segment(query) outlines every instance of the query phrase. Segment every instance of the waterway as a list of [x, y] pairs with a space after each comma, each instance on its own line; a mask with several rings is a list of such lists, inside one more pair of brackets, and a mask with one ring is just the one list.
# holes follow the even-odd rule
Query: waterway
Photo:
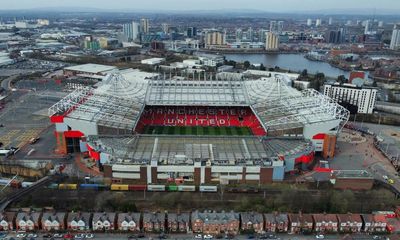
[[346, 71], [336, 68], [325, 62], [311, 61], [305, 58], [304, 59], [304, 54], [224, 54], [227, 60], [233, 60], [237, 62], [241, 62], [248, 61], [253, 64], [262, 64], [268, 68], [277, 66], [283, 69], [285, 69], [298, 72], [307, 69], [308, 72], [314, 74], [318, 72], [324, 73], [327, 76], [335, 78], [340, 75], [343, 75], [348, 78], [350, 73], [349, 71]]

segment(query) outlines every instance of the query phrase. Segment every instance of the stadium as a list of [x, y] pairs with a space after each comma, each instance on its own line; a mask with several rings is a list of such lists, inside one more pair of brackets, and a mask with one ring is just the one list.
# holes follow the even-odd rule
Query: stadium
[[177, 76], [169, 78], [156, 74], [134, 71], [127, 75], [124, 71], [112, 70], [95, 86], [77, 89], [68, 95], [49, 109], [50, 120], [55, 124], [55, 134], [57, 141], [57, 151], [61, 153], [82, 152], [87, 153], [104, 176], [110, 178], [115, 182], [150, 184], [158, 184], [172, 181], [189, 183], [194, 185], [240, 183], [250, 183], [265, 184], [283, 180], [286, 173], [313, 168], [315, 154], [322, 154], [325, 158], [333, 155], [337, 136], [349, 118], [349, 112], [328, 97], [310, 89], [299, 91], [291, 87], [291, 81], [287, 75], [273, 72], [270, 76], [253, 79], [238, 73], [221, 73], [209, 76], [205, 74], [197, 79]]

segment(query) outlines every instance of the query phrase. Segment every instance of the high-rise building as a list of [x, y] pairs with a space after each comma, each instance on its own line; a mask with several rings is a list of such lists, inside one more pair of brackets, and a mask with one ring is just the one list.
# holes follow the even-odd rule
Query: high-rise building
[[368, 20], [366, 20], [364, 24], [364, 34], [369, 34], [370, 28], [370, 21]]
[[163, 23], [161, 24], [162, 30], [165, 34], [169, 33], [170, 25], [167, 23]]
[[395, 50], [395, 49], [399, 49], [400, 47], [400, 29], [397, 29], [397, 25], [394, 25], [394, 30], [393, 28], [392, 35], [390, 45], [390, 49]]
[[149, 33], [149, 27], [150, 27], [149, 23], [149, 19], [143, 18], [140, 21], [140, 32], [143, 33]]
[[243, 32], [241, 28], [237, 28], [235, 32], [236, 43], [237, 42], [241, 42], [243, 38]]
[[278, 35], [272, 32], [268, 32], [267, 34], [266, 32], [265, 49], [269, 51], [274, 50], [278, 50], [279, 48], [279, 39]]
[[312, 19], [307, 19], [307, 26], [311, 26], [312, 24]]
[[327, 43], [340, 44], [345, 42], [346, 38], [346, 29], [344, 28], [340, 28], [337, 30], [331, 30], [326, 33], [325, 39]]
[[383, 21], [379, 21], [378, 23], [378, 27], [381, 28], [384, 26], [384, 22]]
[[254, 37], [253, 30], [250, 26], [247, 31], [247, 40], [251, 42], [253, 42]]
[[278, 21], [277, 24], [277, 31], [278, 33], [282, 33], [282, 32], [284, 28], [284, 21]]
[[322, 20], [320, 19], [316, 19], [316, 24], [315, 25], [316, 27], [321, 26], [322, 22]]
[[277, 30], [277, 22], [275, 21], [270, 21], [270, 29], [269, 27], [270, 32], [277, 32], [278, 28]]
[[266, 34], [268, 31], [264, 29], [260, 29], [258, 32], [258, 41], [261, 42], [265, 42], [266, 36]]
[[206, 47], [213, 46], [217, 46], [224, 45], [225, 43], [225, 35], [223, 32], [217, 31], [211, 31], [206, 33], [205, 38]]
[[333, 23], [333, 18], [331, 17], [329, 17], [328, 21], [328, 25], [332, 25]]
[[135, 22], [130, 23], [124, 24], [123, 25], [123, 35], [127, 37], [128, 41], [136, 41], [138, 39], [139, 35], [139, 24]]
[[197, 28], [195, 27], [188, 27], [187, 30], [187, 37], [191, 38], [197, 36]]

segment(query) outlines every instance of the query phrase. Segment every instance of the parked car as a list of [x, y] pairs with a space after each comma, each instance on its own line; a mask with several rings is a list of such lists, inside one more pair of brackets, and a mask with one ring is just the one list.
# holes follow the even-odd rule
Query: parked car
[[317, 236], [316, 234], [316, 239], [324, 239], [325, 238], [324, 235], [320, 234], [318, 234]]
[[89, 233], [85, 235], [86, 239], [90, 239], [94, 238], [94, 234], [90, 233]]
[[76, 239], [81, 239], [85, 238], [85, 235], [83, 234], [77, 234], [73, 237]]
[[200, 234], [196, 234], [198, 235], [195, 235], [195, 239], [202, 239], [204, 237]]
[[38, 235], [34, 233], [31, 233], [26, 236], [29, 238], [34, 238], [38, 237]]
[[63, 238], [63, 235], [58, 233], [55, 233], [53, 236], [53, 238]]
[[41, 238], [52, 238], [52, 235], [50, 234], [45, 234], [41, 236], [43, 237]]
[[23, 233], [19, 233], [15, 236], [18, 238], [24, 238], [28, 235], [24, 233]]
[[213, 239], [213, 236], [209, 234], [205, 235], [204, 234], [204, 239]]

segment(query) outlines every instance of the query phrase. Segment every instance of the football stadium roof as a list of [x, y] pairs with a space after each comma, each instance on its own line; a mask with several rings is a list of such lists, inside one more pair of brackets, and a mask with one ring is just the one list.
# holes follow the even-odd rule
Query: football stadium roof
[[165, 164], [191, 164], [195, 161], [209, 160], [214, 165], [267, 165], [271, 164], [271, 160], [279, 156], [296, 155], [301, 155], [305, 153], [309, 153], [313, 148], [312, 143], [303, 139], [269, 138], [260, 138], [252, 136], [229, 137], [189, 136], [143, 135], [136, 135], [132, 137], [90, 137], [90, 142], [96, 146], [103, 152], [110, 153], [113, 157], [112, 162], [117, 163], [132, 163], [147, 164], [153, 160]]
[[101, 126], [121, 129], [132, 130], [136, 125], [145, 105], [228, 106], [250, 106], [259, 119], [264, 128], [268, 131], [272, 131], [299, 128], [308, 124], [336, 120], [341, 122], [340, 128], [346, 123], [349, 117], [348, 111], [328, 97], [314, 90], [299, 91], [289, 86], [287, 77], [283, 75], [276, 75], [271, 78], [262, 78], [258, 80], [248, 80], [240, 78], [227, 80], [218, 79], [188, 80], [146, 79], [139, 77], [126, 78], [117, 71], [111, 71], [97, 88], [85, 88], [76, 90], [54, 105], [49, 110], [49, 115], [63, 115], [73, 119], [94, 122]]

